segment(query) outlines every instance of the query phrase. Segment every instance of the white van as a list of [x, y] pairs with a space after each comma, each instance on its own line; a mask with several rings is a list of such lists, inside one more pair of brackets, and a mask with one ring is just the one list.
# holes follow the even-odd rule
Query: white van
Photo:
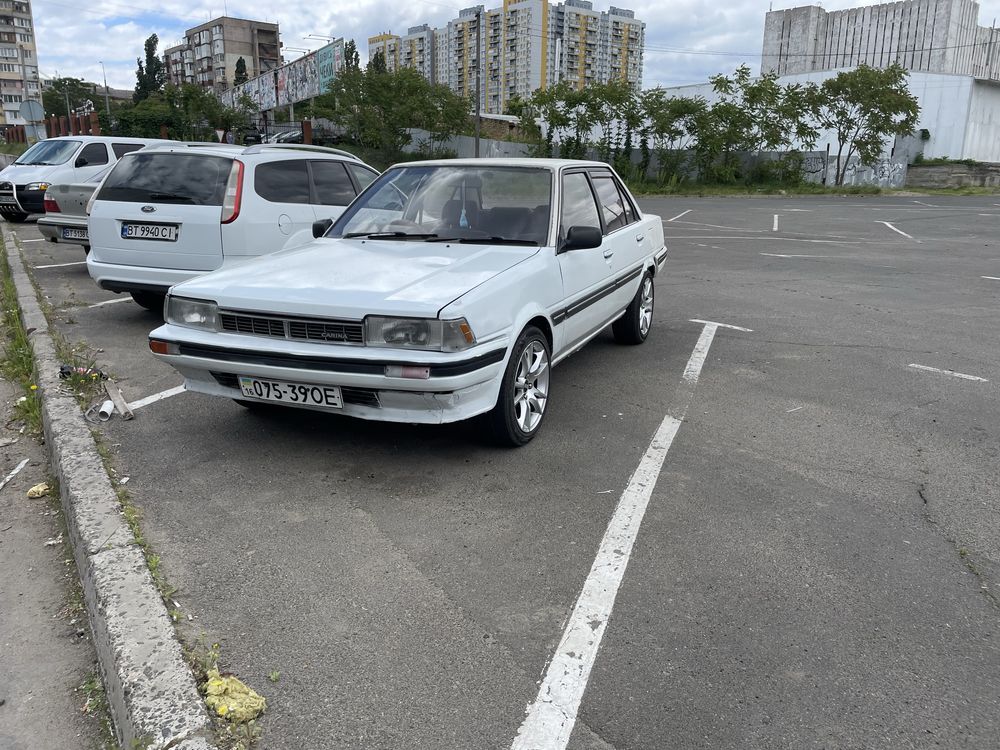
[[24, 222], [30, 214], [41, 214], [45, 212], [44, 203], [45, 192], [51, 184], [85, 182], [115, 163], [124, 154], [141, 149], [146, 145], [173, 143], [177, 142], [159, 139], [78, 135], [56, 137], [40, 141], [29, 148], [15, 161], [0, 172], [0, 215], [10, 222]]

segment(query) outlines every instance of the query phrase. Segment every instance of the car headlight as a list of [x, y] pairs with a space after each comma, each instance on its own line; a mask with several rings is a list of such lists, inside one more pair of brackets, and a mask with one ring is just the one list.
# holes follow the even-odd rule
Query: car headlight
[[50, 187], [50, 183], [44, 182], [35, 182], [29, 183], [25, 186], [25, 191], [45, 191]]
[[400, 348], [451, 352], [464, 350], [476, 344], [476, 338], [467, 321], [463, 318], [452, 320], [405, 318], [394, 318], [370, 316], [365, 319], [365, 341], [368, 346]]
[[168, 296], [166, 307], [166, 319], [168, 323], [188, 327], [218, 330], [218, 307], [216, 303], [210, 301], [189, 299], [181, 297]]

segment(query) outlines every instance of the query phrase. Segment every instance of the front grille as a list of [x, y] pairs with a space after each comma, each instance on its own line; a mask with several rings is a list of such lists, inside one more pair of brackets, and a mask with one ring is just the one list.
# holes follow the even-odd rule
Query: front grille
[[332, 343], [364, 344], [363, 323], [346, 321], [330, 321], [296, 318], [281, 318], [258, 316], [241, 313], [223, 312], [219, 314], [222, 331], [288, 339]]
[[14, 188], [13, 187], [12, 183], [8, 182], [0, 182], [0, 191], [12, 192]]

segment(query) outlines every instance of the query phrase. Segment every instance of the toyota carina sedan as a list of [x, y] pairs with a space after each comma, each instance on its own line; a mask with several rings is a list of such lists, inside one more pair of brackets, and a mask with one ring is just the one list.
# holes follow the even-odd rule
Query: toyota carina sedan
[[316, 221], [313, 241], [172, 286], [165, 305], [166, 324], [150, 333], [150, 349], [182, 373], [190, 390], [232, 398], [244, 406], [279, 405], [340, 413], [366, 419], [414, 423], [445, 423], [482, 415], [500, 442], [522, 446], [538, 433], [553, 389], [552, 368], [610, 325], [618, 342], [638, 345], [648, 337], [653, 320], [654, 280], [667, 256], [660, 217], [643, 214], [618, 176], [606, 164], [566, 160], [480, 159], [406, 163], [387, 170], [335, 221]]

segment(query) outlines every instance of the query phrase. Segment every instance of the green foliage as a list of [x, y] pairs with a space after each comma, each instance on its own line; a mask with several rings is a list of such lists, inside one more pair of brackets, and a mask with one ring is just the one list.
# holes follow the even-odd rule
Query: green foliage
[[352, 72], [360, 70], [360, 57], [354, 40], [349, 40], [345, 43], [344, 50], [344, 72]]
[[237, 86], [249, 80], [245, 59], [241, 55], [236, 62], [233, 81], [233, 85]]
[[919, 104], [907, 87], [908, 72], [897, 63], [885, 69], [877, 69], [863, 64], [854, 70], [840, 72], [809, 92], [819, 126], [836, 132], [838, 143], [836, 184], [841, 185], [851, 157], [856, 153], [862, 164], [872, 164], [882, 154], [886, 137], [908, 134], [913, 131], [919, 117]]
[[379, 49], [373, 56], [368, 65], [367, 70], [375, 74], [383, 73], [387, 73], [387, 67], [385, 57], [383, 52]]
[[[687, 173], [688, 154], [696, 140], [697, 128], [707, 109], [707, 102], [702, 97], [668, 97], [663, 89], [657, 88], [644, 92], [639, 103], [644, 114], [643, 139], [644, 147], [654, 155], [658, 166], [655, 181], [660, 184]], [[644, 176], [648, 174], [648, 166], [651, 159], [643, 153], [643, 163], [647, 166], [639, 172]]]
[[122, 136], [160, 138], [162, 125], [167, 127], [167, 137], [180, 140], [216, 140], [215, 129], [230, 130], [239, 134], [250, 127], [251, 117], [255, 110], [254, 102], [244, 95], [236, 103], [234, 107], [226, 107], [209, 91], [197, 85], [184, 83], [180, 86], [168, 85], [159, 92], [132, 106], [120, 106], [113, 111], [115, 131]]
[[89, 100], [96, 104], [97, 95], [94, 85], [86, 83], [83, 79], [68, 77], [52, 79], [50, 88], [45, 89], [42, 94], [42, 104], [46, 116], [54, 114], [58, 116], [68, 116], [66, 101], [68, 96], [70, 109], [76, 109], [82, 106], [85, 101]]
[[166, 79], [166, 73], [163, 61], [157, 54], [158, 38], [155, 33], [147, 38], [144, 44], [145, 62], [137, 58], [137, 81], [133, 97], [134, 102], [138, 104], [163, 89]]

